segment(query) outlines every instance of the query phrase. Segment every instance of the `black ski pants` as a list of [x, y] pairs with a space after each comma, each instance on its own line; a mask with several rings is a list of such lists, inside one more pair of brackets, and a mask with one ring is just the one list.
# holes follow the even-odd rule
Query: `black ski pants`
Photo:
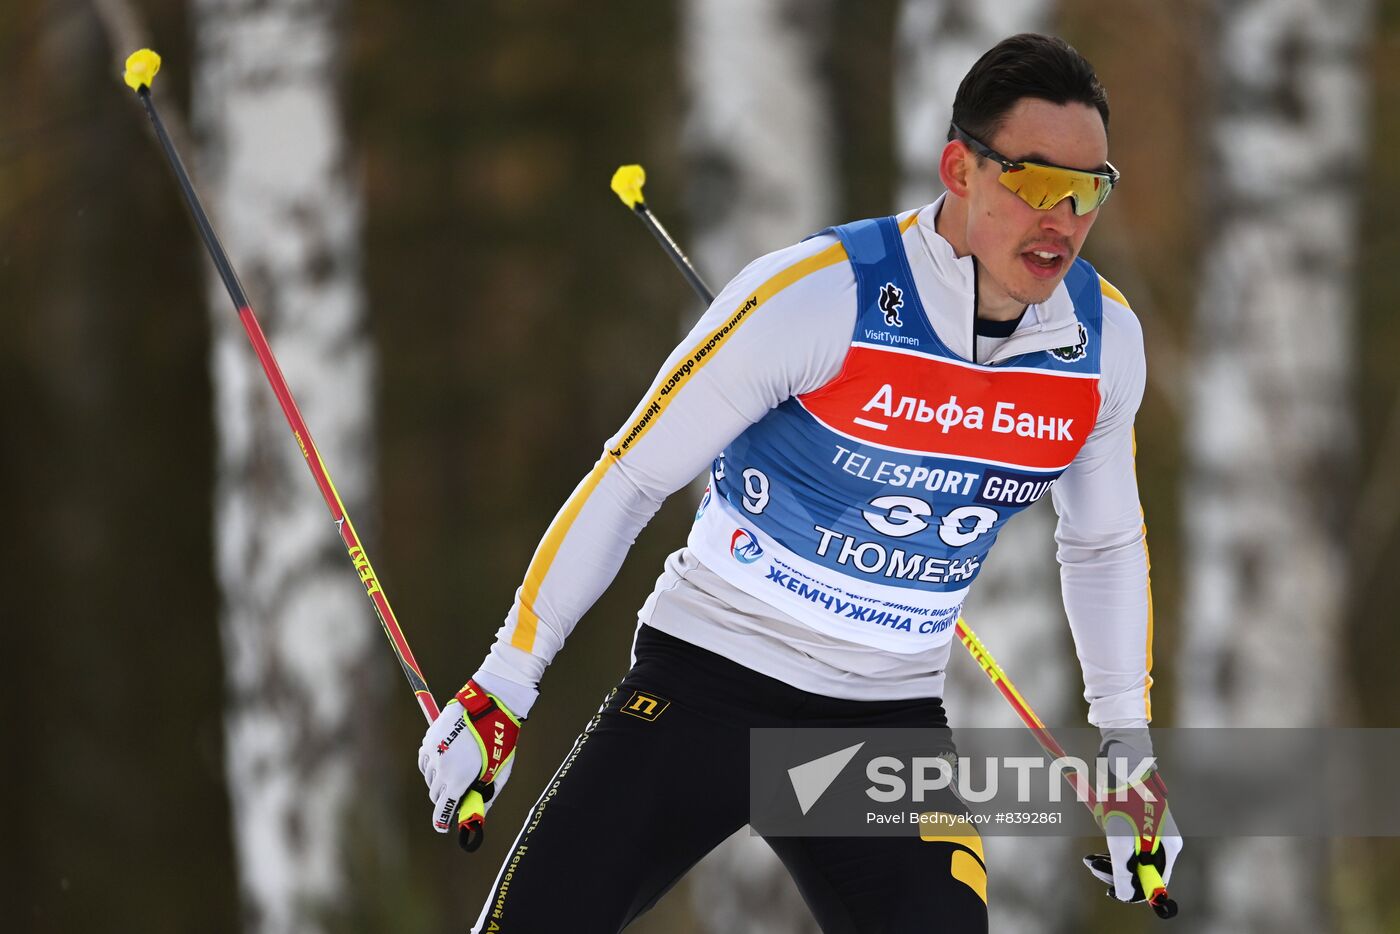
[[[654, 905], [696, 862], [749, 821], [749, 728], [793, 726], [852, 727], [935, 727], [947, 725], [940, 699], [863, 702], [835, 699], [805, 692], [650, 627], [641, 626], [634, 646], [635, 664], [587, 724], [530, 813], [501, 868], [474, 931], [519, 934], [618, 932]], [[985, 866], [978, 846], [922, 841], [914, 831], [900, 837], [771, 837], [767, 841], [787, 868], [824, 932], [982, 934], [987, 931]]]

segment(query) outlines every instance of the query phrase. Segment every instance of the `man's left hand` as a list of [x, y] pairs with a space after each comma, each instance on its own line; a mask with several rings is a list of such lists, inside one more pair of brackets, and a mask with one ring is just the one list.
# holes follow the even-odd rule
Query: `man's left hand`
[[1105, 831], [1109, 853], [1088, 855], [1082, 861], [1097, 879], [1109, 886], [1108, 895], [1125, 902], [1158, 901], [1164, 893], [1183, 843], [1167, 805], [1167, 788], [1156, 768], [1146, 774], [1107, 792], [1095, 809], [1095, 816]]

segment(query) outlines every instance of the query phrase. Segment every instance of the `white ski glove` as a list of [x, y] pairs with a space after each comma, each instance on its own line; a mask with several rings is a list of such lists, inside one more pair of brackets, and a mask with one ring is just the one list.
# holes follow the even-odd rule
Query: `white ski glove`
[[1109, 853], [1087, 855], [1083, 861], [1092, 874], [1109, 887], [1108, 894], [1121, 901], [1134, 903], [1148, 901], [1159, 916], [1170, 917], [1176, 914], [1176, 905], [1166, 894], [1175, 860], [1184, 845], [1167, 805], [1167, 788], [1155, 767], [1118, 788], [1110, 789], [1095, 809], [1095, 815], [1105, 831]]
[[[470, 852], [481, 845], [486, 811], [509, 777], [513, 767], [515, 747], [522, 719], [514, 714], [496, 693], [489, 693], [479, 680], [495, 681], [479, 672], [445, 705], [436, 720], [428, 727], [419, 749], [418, 768], [423, 775], [433, 807], [433, 827], [441, 834], [457, 828], [461, 846]], [[534, 698], [529, 696], [523, 705], [527, 710]]]

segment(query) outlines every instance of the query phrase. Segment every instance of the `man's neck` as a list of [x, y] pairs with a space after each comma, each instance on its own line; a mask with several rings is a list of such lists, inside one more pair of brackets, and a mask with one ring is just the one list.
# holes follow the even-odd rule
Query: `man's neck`
[[[984, 271], [979, 268], [974, 279], [976, 283], [976, 314], [978, 318], [996, 321], [1009, 321], [1019, 319], [1027, 307], [989, 284]], [[962, 258], [971, 255], [965, 236], [967, 216], [967, 203], [949, 194], [944, 200], [935, 219], [935, 230], [952, 248], [957, 257]], [[979, 264], [977, 258], [972, 256], [974, 264]]]

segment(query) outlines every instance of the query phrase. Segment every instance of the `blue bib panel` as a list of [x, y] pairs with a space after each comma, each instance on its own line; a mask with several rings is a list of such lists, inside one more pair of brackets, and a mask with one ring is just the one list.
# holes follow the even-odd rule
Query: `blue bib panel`
[[859, 307], [852, 343], [840, 374], [821, 388], [783, 402], [734, 440], [716, 461], [688, 545], [707, 566], [731, 583], [817, 630], [857, 643], [906, 654], [929, 649], [950, 640], [961, 605], [1006, 519], [1042, 497], [1083, 446], [1098, 416], [1102, 304], [1099, 278], [1088, 262], [1077, 260], [1065, 279], [1079, 323], [1079, 342], [1070, 347], [1024, 354], [994, 366], [975, 365], [955, 356], [936, 336], [918, 296], [896, 219], [887, 217], [830, 228], [844, 246], [856, 276]]

